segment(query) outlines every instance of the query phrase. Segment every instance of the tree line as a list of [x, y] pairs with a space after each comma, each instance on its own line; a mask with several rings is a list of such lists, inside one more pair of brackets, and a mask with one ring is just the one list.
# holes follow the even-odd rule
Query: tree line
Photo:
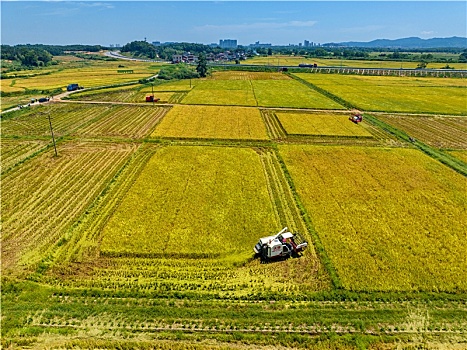
[[98, 45], [67, 45], [63, 46], [57, 45], [44, 45], [40, 44], [32, 45], [28, 44], [26, 45], [17, 45], [13, 46], [7, 45], [1, 45], [1, 60], [9, 60], [19, 62], [20, 65], [26, 67], [35, 67], [46, 66], [53, 63], [53, 56], [56, 56], [68, 54], [73, 54], [76, 52], [98, 52], [104, 48]]

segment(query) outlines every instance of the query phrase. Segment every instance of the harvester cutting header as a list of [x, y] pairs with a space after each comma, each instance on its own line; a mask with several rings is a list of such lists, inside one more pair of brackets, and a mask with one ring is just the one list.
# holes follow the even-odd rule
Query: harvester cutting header
[[261, 260], [266, 262], [272, 259], [285, 258], [292, 256], [297, 256], [308, 246], [308, 242], [298, 233], [294, 233], [288, 232], [288, 228], [286, 227], [275, 235], [261, 238], [254, 248], [254, 252], [261, 258]]

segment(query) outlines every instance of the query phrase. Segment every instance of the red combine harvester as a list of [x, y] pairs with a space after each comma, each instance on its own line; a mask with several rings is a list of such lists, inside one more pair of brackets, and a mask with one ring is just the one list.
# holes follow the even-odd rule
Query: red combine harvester
[[353, 115], [349, 117], [349, 121], [350, 120], [356, 124], [360, 123], [361, 121], [362, 123], [363, 117], [360, 113], [354, 113]]
[[152, 95], [148, 95], [150, 96], [146, 96], [146, 102], [157, 102], [161, 99], [160, 98], [156, 98]]

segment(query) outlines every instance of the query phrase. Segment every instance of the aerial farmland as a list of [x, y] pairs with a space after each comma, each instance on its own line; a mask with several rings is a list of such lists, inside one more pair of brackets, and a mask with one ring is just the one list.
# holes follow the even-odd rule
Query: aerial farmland
[[[66, 68], [27, 78], [6, 78], [1, 92], [64, 88], [71, 81], [78, 81], [86, 88], [67, 95], [58, 94], [49, 101], [1, 114], [2, 238], [2, 348], [274, 349], [406, 349], [461, 349], [467, 347], [466, 177], [467, 173], [467, 79], [460, 77], [426, 77], [312, 73], [298, 70], [214, 68], [206, 78], [159, 81], [153, 78], [164, 65], [147, 62], [124, 63], [129, 73], [118, 73], [120, 62], [96, 62], [91, 66], [78, 62]], [[260, 238], [274, 235], [286, 227], [292, 233], [299, 232], [309, 244], [304, 251], [283, 259], [263, 261], [252, 250]], [[145, 97], [154, 94], [158, 102], [145, 102]]]

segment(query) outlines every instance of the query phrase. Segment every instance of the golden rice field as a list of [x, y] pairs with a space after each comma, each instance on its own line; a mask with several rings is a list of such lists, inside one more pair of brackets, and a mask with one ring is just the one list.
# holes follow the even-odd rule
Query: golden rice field
[[251, 149], [175, 146], [161, 149], [150, 159], [145, 168], [103, 230], [101, 248], [102, 252], [159, 254], [163, 256], [196, 254], [201, 255], [234, 255], [238, 257], [248, 258], [257, 239], [250, 232], [273, 232], [277, 226], [267, 190], [266, 182], [258, 155]]
[[287, 80], [291, 79], [288, 76], [278, 72], [260, 72], [238, 71], [216, 71], [207, 79], [222, 80], [281, 80]]
[[[264, 264], [252, 259], [252, 247], [258, 239], [257, 235], [265, 235], [276, 231], [282, 222], [282, 215], [291, 215], [288, 222], [296, 229], [301, 225], [290, 209], [280, 209], [281, 214], [277, 215], [278, 206], [285, 208], [290, 204], [288, 194], [276, 192], [282, 185], [281, 172], [273, 169], [278, 165], [274, 158], [250, 148], [192, 146], [144, 147], [139, 149], [113, 187], [98, 203], [69, 234], [70, 243], [59, 248], [60, 263], [51, 271], [52, 275], [68, 276], [64, 281], [67, 286], [120, 289], [134, 288], [136, 282], [141, 291], [157, 290], [164, 293], [196, 291], [200, 295], [244, 296], [248, 294], [255, 295], [265, 290], [282, 292], [288, 295], [325, 289], [329, 289], [329, 278], [311, 246], [300, 259], [285, 260], [280, 266]], [[83, 255], [74, 251], [85, 251], [97, 244], [98, 253], [83, 259]], [[81, 255], [79, 272], [72, 262]]]
[[363, 127], [363, 122], [357, 125], [349, 120], [350, 113], [346, 114], [326, 113], [327, 112], [319, 113], [285, 113], [275, 112], [276, 115], [288, 135], [304, 135], [327, 136], [339, 136], [362, 137], [372, 137], [372, 134]]
[[465, 272], [467, 268], [465, 230], [466, 215], [465, 208], [465, 178], [417, 150], [354, 147], [310, 146], [279, 146], [280, 152], [293, 178], [299, 195], [345, 288], [353, 290], [394, 291], [409, 290], [444, 291], [467, 290]]
[[368, 111], [426, 113], [454, 115], [467, 115], [467, 106], [465, 102], [465, 98], [467, 91], [467, 80], [455, 78], [405, 77], [363, 76], [331, 74], [316, 74], [298, 73], [294, 75], [330, 92], [351, 103], [357, 108]]
[[231, 107], [225, 106], [220, 107], [210, 106], [191, 106], [175, 105], [155, 129], [151, 136], [153, 137], [174, 138], [196, 138], [244, 140], [267, 140], [267, 136], [266, 129], [261, 117], [259, 110], [254, 108]]
[[55, 136], [60, 137], [70, 133], [75, 130], [83, 124], [92, 123], [95, 119], [109, 111], [113, 107], [109, 106], [89, 105], [82, 104], [78, 105], [74, 104], [54, 103], [25, 110], [14, 118], [1, 118], [1, 124], [2, 134], [5, 136], [20, 136], [24, 137], [28, 136], [37, 137], [50, 137], [50, 128], [48, 118], [49, 114], [51, 119]]
[[93, 123], [88, 123], [77, 129], [74, 135], [97, 137], [122, 137], [140, 139], [150, 135], [154, 130], [157, 124], [169, 110], [169, 107], [135, 106], [128, 106], [114, 106], [105, 113], [93, 120]]
[[[97, 62], [90, 66], [83, 64], [81, 68], [65, 69], [59, 69], [51, 71], [49, 75], [42, 75], [32, 76], [25, 78], [12, 76], [12, 79], [2, 79], [1, 92], [10, 92], [28, 90], [45, 90], [60, 89], [65, 90], [67, 85], [71, 83], [77, 83], [85, 88], [109, 85], [126, 82], [137, 81], [143, 78], [147, 78], [158, 73], [158, 68], [154, 68], [150, 63], [125, 62], [124, 67], [117, 67], [122, 64], [118, 62]], [[119, 73], [118, 70], [133, 70], [133, 73]]]
[[461, 160], [465, 163], [467, 164], [467, 151], [465, 150], [458, 150], [454, 151], [449, 151], [448, 153]]
[[[326, 95], [282, 73], [221, 71], [208, 78], [126, 86], [76, 93], [70, 100], [45, 104], [1, 115], [1, 164], [2, 348], [36, 348], [293, 349], [340, 350], [411, 348], [459, 350], [466, 343], [467, 311], [464, 300], [467, 289], [466, 196], [466, 181], [453, 157], [467, 163], [464, 79], [349, 76], [329, 74], [298, 74], [302, 78], [367, 111], [382, 110], [391, 113], [369, 113], [358, 126], [347, 119], [352, 113]], [[148, 63], [96, 62], [94, 71], [85, 61], [68, 62], [48, 75], [1, 80], [10, 87], [49, 88], [75, 82], [85, 86], [109, 85], [155, 74], [159, 68]], [[264, 263], [254, 256], [253, 247], [260, 237], [273, 235], [286, 226], [303, 234], [310, 246], [298, 257]], [[52, 120], [59, 156], [54, 155], [47, 116]], [[133, 74], [116, 74], [116, 63], [135, 70]], [[153, 90], [160, 103], [146, 103], [143, 98]], [[409, 134], [421, 142], [409, 142], [397, 132]], [[278, 58], [295, 63], [298, 58]], [[413, 111], [412, 116], [393, 111]]]

